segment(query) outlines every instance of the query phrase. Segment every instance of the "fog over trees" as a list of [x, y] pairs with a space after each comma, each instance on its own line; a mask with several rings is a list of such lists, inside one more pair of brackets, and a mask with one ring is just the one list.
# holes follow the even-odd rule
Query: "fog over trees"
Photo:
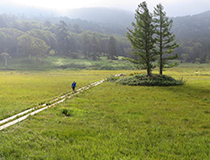
[[[131, 57], [131, 45], [126, 36], [127, 28], [131, 28], [131, 24], [134, 20], [134, 14], [131, 12], [120, 10], [102, 8], [82, 9], [73, 11], [68, 13], [69, 16], [61, 16], [54, 12], [43, 10], [25, 8], [14, 10], [10, 8], [8, 12], [0, 13], [0, 53], [7, 53], [9, 56], [14, 58], [20, 56], [35, 57], [41, 61], [43, 57], [54, 54], [57, 55], [64, 55], [76, 58], [82, 55], [88, 59], [99, 60], [102, 55], [107, 56], [108, 59], [115, 59], [119, 56]], [[176, 40], [180, 46], [174, 51], [179, 55], [179, 59], [183, 62], [210, 63], [210, 11], [209, 11], [196, 15], [172, 18], [174, 17], [169, 17], [174, 21], [171, 30], [176, 36]], [[82, 17], [80, 18], [75, 18], [75, 14]], [[5, 56], [1, 56], [2, 57], [5, 61]]]

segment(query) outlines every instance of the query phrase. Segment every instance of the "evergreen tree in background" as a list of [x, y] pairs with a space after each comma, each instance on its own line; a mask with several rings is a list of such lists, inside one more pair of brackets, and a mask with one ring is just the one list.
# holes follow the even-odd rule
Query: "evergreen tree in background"
[[164, 7], [160, 4], [158, 4], [155, 9], [154, 12], [154, 16], [157, 18], [154, 18], [154, 21], [156, 25], [157, 50], [156, 51], [159, 55], [159, 60], [158, 65], [160, 70], [159, 71], [160, 74], [162, 74], [163, 70], [163, 68], [169, 68], [177, 65], [178, 64], [177, 62], [171, 63], [168, 61], [171, 60], [178, 58], [178, 54], [168, 56], [174, 52], [175, 51], [173, 50], [179, 46], [175, 41], [175, 34], [172, 33], [171, 30], [173, 22], [173, 20], [169, 20], [169, 19], [170, 18], [166, 17], [166, 13], [163, 11]]
[[68, 32], [68, 28], [66, 23], [64, 21], [60, 21], [60, 23], [58, 27], [57, 33], [57, 37], [59, 49], [61, 52], [61, 54], [68, 55], [69, 49], [69, 36], [70, 36]]
[[107, 58], [113, 60], [117, 60], [118, 58], [116, 57], [118, 57], [117, 53], [117, 49], [116, 42], [113, 36], [110, 36], [110, 38], [108, 44], [108, 49]]
[[127, 37], [130, 41], [132, 45], [134, 50], [132, 54], [137, 56], [138, 60], [127, 58], [125, 59], [137, 65], [138, 68], [145, 69], [147, 70], [147, 76], [151, 76], [151, 73], [152, 69], [156, 66], [152, 63], [157, 59], [157, 56], [154, 49], [155, 49], [155, 43], [156, 41], [154, 37], [155, 31], [155, 27], [153, 24], [153, 20], [152, 15], [148, 10], [146, 2], [145, 1], [139, 4], [135, 15], [136, 23], [133, 22], [132, 25], [134, 27], [134, 31], [128, 28]]
[[95, 34], [94, 34], [90, 43], [90, 46], [91, 50], [90, 48], [91, 52], [89, 54], [89, 58], [93, 59], [94, 60], [99, 60], [101, 55], [100, 52], [99, 40]]
[[84, 55], [84, 59], [87, 59], [90, 51], [90, 43], [89, 38], [87, 34], [83, 34], [82, 39], [82, 50]]

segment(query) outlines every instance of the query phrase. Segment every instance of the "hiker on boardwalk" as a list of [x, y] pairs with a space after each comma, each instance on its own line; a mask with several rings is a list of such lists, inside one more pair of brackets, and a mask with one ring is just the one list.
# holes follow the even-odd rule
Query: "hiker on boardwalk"
[[74, 92], [76, 87], [76, 82], [74, 80], [71, 86], [73, 90]]

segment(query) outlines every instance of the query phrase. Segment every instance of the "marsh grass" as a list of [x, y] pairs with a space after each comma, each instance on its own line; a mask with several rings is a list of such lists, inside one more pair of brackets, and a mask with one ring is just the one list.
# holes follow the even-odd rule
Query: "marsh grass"
[[[210, 141], [210, 128], [209, 124], [210, 118], [210, 101], [210, 76], [201, 76], [195, 75], [194, 70], [189, 69], [186, 73], [183, 68], [176, 68], [166, 72], [176, 78], [182, 77], [188, 79], [187, 83], [182, 86], [173, 86], [167, 87], [153, 86], [149, 87], [143, 86], [126, 86], [120, 85], [110, 82], [105, 82], [98, 86], [81, 93], [70, 99], [68, 99], [63, 103], [30, 117], [26, 120], [1, 132], [0, 137], [0, 158], [3, 159], [133, 159], [209, 159]], [[67, 116], [63, 113], [64, 109], [71, 113], [71, 116]], [[209, 74], [209, 68], [203, 73]]]
[[0, 74], [0, 120], [8, 117], [15, 114], [27, 109], [46, 103], [50, 104], [50, 100], [52, 100], [57, 97], [61, 95], [72, 91], [71, 86], [70, 88], [72, 82], [75, 81], [77, 82], [77, 89], [93, 82], [107, 77], [108, 75], [117, 73], [120, 71], [104, 71], [100, 72], [92, 71], [69, 71], [58, 70], [54, 71], [50, 71], [46, 72], [42, 71], [21, 72], [13, 71], [1, 71]]

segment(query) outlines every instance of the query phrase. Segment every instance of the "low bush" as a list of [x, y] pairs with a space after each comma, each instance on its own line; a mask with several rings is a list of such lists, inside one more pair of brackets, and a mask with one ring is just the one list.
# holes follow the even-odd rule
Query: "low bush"
[[64, 114], [66, 116], [72, 116], [73, 114], [73, 110], [67, 109], [62, 109], [62, 114]]
[[114, 82], [118, 80], [120, 78], [114, 75], [112, 75], [105, 80], [107, 81]]
[[125, 85], [138, 86], [167, 86], [182, 85], [186, 82], [183, 81], [183, 79], [179, 80], [177, 80], [169, 76], [165, 75], [152, 74], [151, 76], [147, 76], [146, 74], [133, 74], [135, 75], [119, 79], [117, 82], [117, 83]]

